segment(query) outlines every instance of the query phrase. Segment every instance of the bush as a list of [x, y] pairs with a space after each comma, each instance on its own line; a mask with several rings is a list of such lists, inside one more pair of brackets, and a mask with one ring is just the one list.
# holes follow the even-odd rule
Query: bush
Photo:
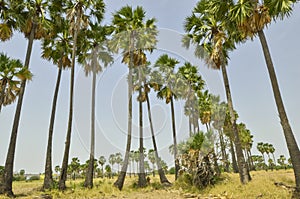
[[170, 168], [168, 173], [171, 174], [175, 174], [175, 167], [172, 167]]
[[40, 176], [38, 175], [34, 175], [32, 176], [28, 176], [26, 179], [26, 181], [29, 181], [40, 180]]

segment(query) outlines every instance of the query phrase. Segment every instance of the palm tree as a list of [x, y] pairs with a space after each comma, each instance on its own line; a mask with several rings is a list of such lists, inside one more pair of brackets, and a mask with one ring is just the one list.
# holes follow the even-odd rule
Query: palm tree
[[206, 0], [200, 0], [194, 9], [192, 15], [186, 18], [185, 25], [185, 30], [188, 34], [185, 36], [183, 41], [185, 46], [188, 48], [190, 44], [190, 42], [197, 45], [196, 49], [195, 54], [206, 61], [207, 65], [211, 68], [221, 70], [223, 78], [229, 110], [231, 121], [233, 131], [239, 170], [240, 177], [240, 181], [244, 184], [251, 180], [249, 170], [245, 161], [237, 128], [235, 118], [233, 105], [229, 83], [226, 67], [228, 60], [228, 53], [235, 48], [234, 43], [236, 40], [231, 39], [235, 37], [239, 38], [239, 32], [233, 32], [233, 28], [229, 29], [229, 25], [222, 21], [218, 19], [213, 10], [209, 8], [210, 1]]
[[117, 180], [114, 184], [117, 187], [121, 190], [123, 186], [127, 170], [131, 145], [132, 127], [132, 71], [134, 66], [139, 66], [134, 63], [135, 60], [139, 60], [140, 55], [141, 54], [137, 53], [145, 50], [149, 50], [151, 52], [156, 43], [156, 37], [157, 33], [155, 23], [154, 25], [155, 19], [153, 18], [145, 21], [145, 12], [142, 7], [137, 6], [136, 10], [129, 6], [125, 6], [118, 11], [113, 15], [112, 25], [114, 29], [114, 34], [110, 44], [111, 47], [114, 52], [118, 52], [122, 48], [123, 58], [123, 62], [127, 64], [129, 69], [128, 80], [128, 129], [126, 149], [123, 166]]
[[70, 164], [69, 165], [69, 169], [72, 176], [71, 176], [74, 181], [76, 179], [76, 175], [78, 174], [80, 167], [80, 161], [78, 157], [73, 157]]
[[170, 57], [166, 54], [162, 54], [157, 60], [155, 64], [155, 67], [159, 68], [160, 77], [161, 75], [163, 79], [165, 83], [166, 84], [160, 85], [160, 89], [158, 93], [157, 92], [157, 97], [160, 99], [165, 99], [166, 104], [170, 103], [171, 111], [172, 124], [173, 140], [174, 159], [175, 171], [175, 180], [178, 177], [179, 165], [177, 157], [177, 149], [176, 128], [175, 120], [174, 103], [174, 99], [178, 99], [178, 91], [176, 87], [177, 82], [179, 79], [174, 72], [175, 67], [179, 62], [179, 61], [175, 59]]
[[154, 149], [149, 149], [148, 154], [148, 156], [147, 156], [152, 165], [153, 178], [154, 176], [155, 178], [155, 158]]
[[[96, 77], [99, 72], [102, 72], [103, 68], [108, 66], [113, 61], [113, 57], [110, 54], [108, 50], [106, 45], [107, 37], [110, 33], [107, 27], [100, 26], [100, 23], [90, 23], [90, 27], [91, 29], [83, 31], [78, 37], [80, 38], [79, 47], [81, 53], [78, 57], [78, 62], [84, 66], [84, 70], [86, 75], [92, 74], [92, 91], [91, 114], [91, 137], [90, 156], [90, 160], [87, 173], [86, 172], [86, 177], [84, 185], [85, 187], [92, 188], [93, 186], [93, 176], [94, 166], [93, 162], [95, 150], [95, 109], [96, 87]], [[100, 62], [104, 64], [102, 66]]]
[[13, 31], [18, 29], [21, 25], [24, 22], [19, 14], [13, 10], [15, 9], [14, 5], [15, 6], [13, 1], [6, 1], [2, 0], [0, 4], [0, 40], [3, 41], [8, 41], [13, 35]]
[[68, 67], [70, 67], [71, 63], [69, 56], [71, 55], [71, 37], [68, 31], [68, 23], [65, 19], [60, 16], [62, 11], [61, 9], [63, 6], [60, 1], [53, 1], [49, 8], [51, 15], [51, 28], [49, 32], [50, 38], [44, 38], [42, 42], [42, 58], [46, 59], [53, 62], [58, 67], [58, 71], [56, 83], [52, 103], [52, 107], [49, 125], [48, 136], [48, 140], [46, 152], [45, 175], [43, 186], [43, 189], [50, 189], [53, 187], [52, 166], [52, 149], [53, 133], [58, 96], [62, 74], [62, 70]]
[[225, 166], [225, 171], [228, 172], [229, 172], [229, 162], [227, 157], [226, 146], [226, 142], [224, 138], [224, 130], [223, 128], [226, 116], [226, 111], [228, 106], [225, 102], [221, 102], [220, 104], [220, 97], [218, 96], [212, 96], [213, 109], [211, 118], [212, 124], [212, 125], [218, 132], [222, 158], [222, 162], [224, 162]]
[[[185, 103], [185, 114], [188, 116], [189, 120], [189, 132], [190, 138], [192, 135], [192, 123], [194, 127], [194, 134], [201, 129], [199, 129], [199, 113], [198, 98], [197, 93], [201, 91], [204, 87], [205, 82], [204, 81], [200, 75], [198, 75], [197, 67], [188, 62], [185, 62], [185, 64], [179, 68], [178, 72], [182, 77], [185, 83], [187, 88], [183, 90], [187, 93], [184, 94], [186, 102]], [[196, 131], [196, 127], [198, 128]]]
[[244, 151], [245, 156], [247, 160], [248, 166], [249, 168], [253, 168], [252, 160], [251, 155], [251, 150], [253, 142], [253, 135], [251, 135], [250, 131], [247, 129], [245, 124], [244, 123], [240, 123], [236, 126], [238, 126], [239, 134], [240, 135], [242, 148]]
[[248, 38], [252, 38], [258, 35], [263, 51], [272, 87], [274, 96], [282, 127], [291, 159], [293, 163], [294, 172], [296, 184], [296, 190], [300, 193], [300, 158], [299, 160], [300, 153], [299, 148], [288, 120], [283, 101], [281, 95], [278, 82], [270, 52], [266, 38], [263, 30], [272, 20], [281, 19], [291, 14], [293, 5], [297, 1], [293, 0], [282, 0], [274, 1], [268, 0], [262, 1], [244, 1], [238, 0], [230, 9], [230, 14], [229, 14], [231, 22], [234, 22], [244, 34], [244, 36]]
[[115, 154], [115, 162], [118, 166], [118, 169], [117, 170], [119, 174], [119, 167], [122, 163], [123, 161], [122, 156], [123, 155], [119, 152]]
[[160, 182], [163, 183], [170, 184], [170, 183], [167, 178], [159, 160], [159, 158], [157, 146], [155, 137], [151, 111], [150, 104], [149, 95], [148, 97], [148, 92], [150, 92], [150, 89], [148, 85], [144, 81], [144, 90], [146, 97], [147, 107], [149, 123], [150, 123], [150, 128], [152, 140], [153, 146], [153, 152], [150, 153], [150, 149], [148, 155], [148, 160], [149, 158], [149, 154], [154, 154], [154, 160], [150, 157], [151, 160], [150, 160], [153, 165], [153, 177], [155, 173], [154, 168], [154, 162], [156, 162], [159, 176], [160, 178]]
[[265, 163], [266, 162], [265, 159], [264, 155], [265, 151], [265, 148], [263, 142], [259, 142], [258, 144], [257, 142], [257, 149], [262, 155], [264, 162]]
[[[15, 0], [17, 1], [10, 2], [11, 6], [11, 11], [20, 25], [15, 28], [21, 31], [25, 36], [28, 41], [27, 49], [24, 63], [25, 69], [29, 68], [30, 61], [33, 44], [33, 40], [40, 39], [45, 35], [44, 27], [41, 23], [45, 21], [45, 8], [47, 3], [42, 0], [35, 0], [24, 3], [24, 2], [20, 0]], [[13, 173], [16, 143], [21, 112], [27, 79], [23, 79], [21, 83], [18, 100], [15, 113], [11, 134], [10, 141], [5, 163], [5, 169], [3, 177], [2, 182], [0, 182], [0, 193], [5, 194], [5, 193], [9, 196], [14, 197], [12, 189]]]
[[103, 169], [105, 168], [103, 168], [106, 161], [106, 158], [104, 156], [100, 156], [98, 162], [101, 166], [102, 174], [102, 179], [104, 176], [104, 170]]
[[5, 106], [10, 104], [14, 102], [19, 94], [21, 81], [25, 79], [30, 80], [32, 76], [32, 75], [28, 69], [24, 67], [20, 60], [14, 59], [9, 58], [6, 54], [2, 53], [0, 53], [0, 113], [3, 105], [4, 106]]
[[267, 143], [263, 143], [264, 152], [267, 154], [268, 158], [268, 161], [270, 159], [270, 155], [269, 144]]
[[273, 145], [271, 144], [269, 144], [269, 151], [272, 155], [273, 159], [275, 165], [276, 163], [275, 156], [274, 155], [275, 149]]
[[73, 102], [74, 84], [75, 66], [78, 34], [79, 34], [81, 30], [87, 28], [89, 24], [89, 22], [93, 21], [98, 22], [103, 19], [104, 11], [104, 2], [101, 0], [90, 0], [86, 1], [82, 0], [77, 0], [74, 2], [67, 2], [67, 13], [66, 17], [70, 22], [70, 30], [72, 34], [73, 38], [73, 43], [71, 67], [70, 90], [69, 116], [68, 122], [68, 126], [66, 138], [65, 147], [59, 183], [59, 190], [65, 190], [66, 188], [65, 182], [67, 177], [67, 168], [71, 141], [71, 137], [73, 117]]
[[113, 166], [116, 162], [116, 158], [115, 154], [110, 154], [109, 158], [108, 159], [109, 164], [110, 163], [112, 171], [113, 171]]

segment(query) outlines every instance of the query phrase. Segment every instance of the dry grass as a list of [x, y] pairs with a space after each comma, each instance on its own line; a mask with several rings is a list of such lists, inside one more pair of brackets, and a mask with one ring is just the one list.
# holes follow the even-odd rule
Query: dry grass
[[[55, 198], [74, 199], [76, 198], [81, 199], [118, 198], [141, 198], [145, 199], [156, 198], [171, 198], [175, 199], [184, 198], [219, 198], [252, 199], [259, 198], [274, 199], [278, 198], [279, 199], [291, 198], [292, 194], [290, 190], [280, 187], [274, 185], [274, 182], [281, 182], [287, 185], [294, 186], [293, 170], [281, 171], [257, 171], [251, 173], [252, 181], [245, 185], [240, 184], [238, 174], [222, 174], [223, 180], [214, 186], [212, 186], [200, 191], [193, 187], [183, 188], [177, 182], [174, 187], [166, 188], [160, 186], [158, 177], [152, 178], [151, 176], [151, 185], [146, 188], [140, 189], [135, 188], [133, 184], [137, 181], [137, 177], [127, 178], [126, 179], [124, 187], [122, 191], [120, 191], [113, 186], [114, 179], [95, 179], [95, 187], [92, 189], [86, 189], [81, 186], [83, 180], [69, 181], [67, 183], [68, 188], [66, 191], [62, 192], [55, 190], [45, 192], [39, 191], [42, 185], [42, 181], [24, 182], [14, 182], [13, 189], [18, 198], [27, 199], [37, 198], [37, 199], [46, 194], [51, 195], [53, 199]], [[167, 176], [172, 183], [174, 180], [174, 176]], [[0, 196], [0, 199], [8, 199], [4, 196]]]

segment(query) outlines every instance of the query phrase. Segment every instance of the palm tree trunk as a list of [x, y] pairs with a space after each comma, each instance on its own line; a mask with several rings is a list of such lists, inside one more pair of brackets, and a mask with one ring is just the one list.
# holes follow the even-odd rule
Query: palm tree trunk
[[[150, 102], [149, 97], [147, 92], [145, 90], [146, 96], [147, 105], [148, 113], [148, 118], [149, 120], [151, 133], [154, 150], [156, 163], [157, 164], [158, 172], [160, 179], [161, 184], [166, 183], [170, 184], [170, 183], [166, 177], [161, 165], [160, 159], [159, 158], [157, 146], [155, 137], [153, 125], [152, 118], [151, 110], [150, 106]], [[153, 178], [155, 174], [154, 167], [154, 163], [153, 165]]]
[[[147, 184], [144, 165], [144, 155], [143, 136], [143, 103], [140, 99], [139, 101], [139, 146], [139, 159], [140, 171], [138, 175], [138, 186], [141, 187], [145, 187]], [[138, 66], [138, 70], [139, 86], [139, 96], [142, 96], [142, 86], [141, 71], [140, 66]]]
[[283, 102], [280, 91], [275, 71], [274, 67], [268, 46], [265, 36], [264, 32], [262, 30], [258, 32], [259, 37], [262, 47], [265, 58], [266, 63], [270, 78], [274, 96], [277, 108], [279, 114], [280, 122], [282, 126], [287, 145], [290, 156], [292, 161], [294, 172], [296, 184], [296, 189], [299, 193], [300, 191], [300, 152], [297, 143], [290, 125], [288, 119]]
[[5, 90], [7, 82], [7, 79], [4, 79], [2, 83], [2, 85], [0, 97], [0, 112], [1, 114], [2, 106], [4, 101], [5, 95]]
[[95, 145], [95, 100], [96, 82], [96, 73], [97, 72], [93, 71], [92, 76], [92, 94], [91, 113], [91, 143], [89, 163], [84, 184], [84, 187], [91, 188], [93, 187], [93, 183], [94, 165]]
[[53, 186], [52, 167], [52, 150], [53, 134], [55, 118], [57, 101], [58, 100], [58, 96], [60, 84], [62, 72], [61, 62], [62, 60], [59, 61], [59, 62], [57, 79], [55, 89], [53, 98], [51, 115], [50, 120], [48, 136], [47, 150], [46, 155], [45, 174], [44, 182], [43, 185], [43, 189], [51, 189]]
[[191, 115], [188, 116], [189, 130], [189, 137], [192, 137], [192, 132], [191, 119]]
[[176, 181], [178, 177], [179, 165], [179, 160], [177, 158], [177, 143], [176, 134], [175, 117], [174, 106], [173, 97], [171, 97], [171, 101], [170, 106], [171, 104], [171, 110], [172, 124], [173, 136], [174, 152], [174, 157], [175, 173], [175, 179]]
[[[14, 162], [16, 146], [18, 130], [22, 107], [26, 84], [26, 79], [22, 81], [19, 93], [17, 105], [13, 123], [9, 146], [6, 158], [4, 173], [2, 181], [2, 183], [0, 183], [0, 194], [6, 194], [11, 197], [15, 197], [14, 196], [12, 189], [13, 173], [14, 166]], [[30, 61], [34, 37], [37, 24], [34, 22], [29, 36], [27, 50], [25, 60], [25, 68], [28, 69]]]
[[227, 158], [226, 153], [224, 139], [223, 135], [221, 130], [218, 130], [220, 143], [221, 151], [222, 158], [224, 163], [225, 161], [225, 172], [229, 172], [229, 166], [226, 156]]
[[254, 166], [252, 155], [251, 150], [250, 148], [248, 152], [249, 154], [250, 159], [251, 167], [250, 166], [251, 170], [254, 170], [255, 167]]
[[122, 166], [120, 174], [119, 174], [117, 179], [114, 184], [119, 190], [122, 190], [124, 183], [127, 170], [128, 160], [129, 162], [129, 157], [131, 146], [132, 128], [132, 69], [130, 66], [129, 70], [128, 81], [128, 130], [127, 139], [126, 150], [124, 160], [124, 162]]
[[236, 154], [234, 149], [234, 145], [231, 137], [230, 139], [230, 148], [232, 160], [233, 169], [234, 173], [238, 173], [239, 171], [237, 164], [236, 158]]
[[69, 156], [70, 147], [71, 143], [72, 123], [73, 123], [73, 103], [74, 83], [75, 67], [75, 63], [77, 43], [78, 32], [80, 28], [80, 12], [78, 11], [77, 10], [76, 23], [74, 30], [74, 38], [72, 54], [71, 76], [70, 81], [70, 97], [68, 126], [66, 138], [64, 155], [61, 169], [61, 173], [59, 181], [59, 188], [60, 190], [64, 190], [66, 189], [66, 185], [65, 183], [67, 179], [67, 171]]
[[244, 184], [250, 181], [251, 179], [249, 171], [247, 166], [245, 160], [242, 149], [240, 140], [236, 123], [235, 118], [234, 110], [232, 100], [227, 73], [226, 68], [224, 64], [221, 65], [224, 83], [227, 99], [229, 109], [231, 120], [232, 127], [234, 136], [234, 142], [235, 144], [239, 170], [240, 177], [240, 181]]

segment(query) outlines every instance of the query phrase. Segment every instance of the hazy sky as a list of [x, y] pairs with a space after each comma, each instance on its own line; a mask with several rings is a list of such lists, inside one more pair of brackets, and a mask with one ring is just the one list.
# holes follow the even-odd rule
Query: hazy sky
[[[244, 122], [254, 136], [253, 154], [257, 154], [256, 143], [262, 141], [274, 144], [276, 157], [282, 154], [288, 156], [286, 144], [277, 111], [266, 66], [259, 41], [255, 38], [238, 47], [230, 56], [228, 71], [234, 106], [239, 115], [239, 122]], [[40, 58], [40, 42], [35, 42], [31, 59], [30, 68], [34, 76], [32, 81], [27, 84], [18, 135], [15, 163], [15, 170], [24, 169], [28, 172], [43, 172], [44, 168], [47, 137], [52, 100], [57, 72], [57, 68], [50, 63]], [[208, 89], [215, 95], [220, 95], [224, 101], [224, 90], [220, 71], [208, 70], [202, 61], [194, 58], [193, 51], [182, 48], [180, 43], [184, 20], [191, 12], [197, 1], [193, 0], [178, 1], [166, 0], [157, 1], [149, 0], [136, 0], [128, 1], [115, 0], [113, 1], [105, 1], [107, 5], [105, 23], [110, 23], [112, 13], [126, 5], [143, 6], [146, 12], [147, 18], [156, 17], [159, 31], [157, 50], [151, 57], [155, 59], [159, 54], [168, 53], [183, 62], [189, 61], [198, 66]], [[104, 155], [108, 158], [110, 153], [121, 152], [125, 151], [127, 122], [127, 85], [126, 81], [127, 67], [121, 63], [121, 58], [117, 56], [114, 64], [105, 70], [97, 79], [96, 117], [97, 121], [96, 136], [96, 157]], [[300, 139], [300, 108], [299, 104], [300, 98], [299, 91], [295, 89], [300, 85], [300, 70], [299, 65], [300, 49], [300, 26], [300, 6], [296, 5], [292, 16], [283, 21], [273, 22], [265, 32], [275, 67], [282, 95], [291, 125], [298, 143]], [[74, 121], [70, 157], [78, 157], [83, 162], [89, 158], [91, 77], [85, 77], [81, 67], [77, 64], [76, 71]], [[70, 71], [64, 71], [59, 95], [53, 145], [53, 166], [61, 164], [63, 154], [68, 115], [69, 83], [69, 77]], [[170, 166], [172, 163], [172, 158], [168, 152], [168, 148], [172, 143], [172, 138], [169, 107], [151, 95], [152, 113], [155, 118], [154, 123], [158, 141], [159, 152]], [[4, 165], [15, 111], [15, 104], [3, 108], [0, 117], [0, 165]], [[0, 51], [5, 52], [10, 56], [24, 61], [27, 42], [22, 35], [15, 33], [13, 39], [4, 43], [0, 43]], [[186, 138], [188, 134], [188, 125], [187, 120], [182, 111], [184, 103], [180, 101], [175, 103], [178, 140]], [[137, 117], [138, 111], [136, 102], [134, 108], [133, 149], [137, 150], [138, 144]], [[152, 147], [147, 118], [145, 113], [145, 144], [148, 149]]]

